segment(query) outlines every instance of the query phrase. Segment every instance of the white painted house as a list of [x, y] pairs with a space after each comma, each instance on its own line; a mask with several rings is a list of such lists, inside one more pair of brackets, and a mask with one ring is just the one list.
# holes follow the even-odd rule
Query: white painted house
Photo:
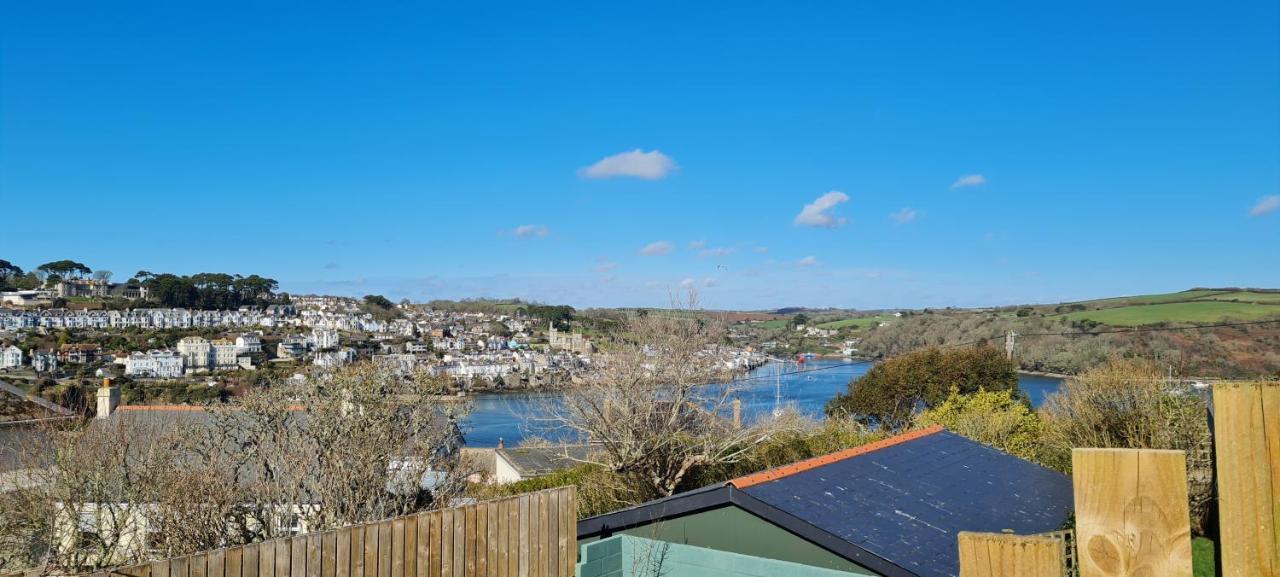
[[0, 350], [0, 369], [20, 367], [23, 364], [24, 354], [22, 350], [12, 345]]

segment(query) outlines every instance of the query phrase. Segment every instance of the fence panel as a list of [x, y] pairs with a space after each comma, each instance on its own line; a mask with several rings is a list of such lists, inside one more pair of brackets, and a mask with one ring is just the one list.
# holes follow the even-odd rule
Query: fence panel
[[1280, 385], [1271, 383], [1216, 384], [1213, 391], [1220, 537], [1219, 542], [1223, 570], [1226, 575], [1246, 575], [1264, 577], [1280, 577], [1280, 446]]
[[1073, 454], [1073, 479], [1077, 523], [1076, 527], [1080, 577], [1136, 577], [1145, 576], [1192, 577], [1189, 510], [1187, 494], [1185, 454], [1181, 451], [1137, 449], [1074, 449]]
[[311, 534], [289, 537], [120, 568], [88, 575], [140, 577], [555, 577], [572, 577], [576, 563], [576, 496], [574, 487], [564, 487], [502, 499]]
[[961, 532], [958, 537], [960, 568], [960, 577], [1064, 577], [1066, 564], [1063, 547], [1058, 539], [1041, 536], [1023, 536], [989, 533]]

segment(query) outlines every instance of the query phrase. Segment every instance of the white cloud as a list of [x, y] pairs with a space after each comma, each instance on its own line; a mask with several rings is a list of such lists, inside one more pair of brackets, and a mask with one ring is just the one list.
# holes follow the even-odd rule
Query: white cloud
[[813, 202], [804, 206], [801, 212], [795, 217], [794, 222], [797, 225], [826, 228], [836, 228], [847, 223], [847, 219], [843, 217], [837, 217], [832, 214], [833, 210], [836, 206], [849, 200], [849, 195], [839, 191], [830, 191], [820, 197]]
[[753, 248], [753, 252], [760, 254], [768, 253], [769, 248], [765, 246], [757, 246]]
[[703, 279], [702, 283], [704, 287], [714, 287], [718, 285], [718, 281], [716, 279], [707, 277]]
[[892, 213], [888, 216], [898, 224], [905, 224], [914, 221], [918, 216], [918, 211], [908, 207]]
[[599, 262], [595, 268], [596, 272], [607, 273], [615, 269], [619, 266], [617, 263], [611, 262], [606, 260]]
[[647, 256], [655, 256], [669, 254], [673, 249], [672, 243], [667, 241], [656, 241], [645, 246], [638, 251], [640, 255]]
[[690, 278], [685, 278], [678, 284], [682, 288], [690, 288], [696, 285], [697, 283], [696, 279]]
[[798, 261], [799, 266], [813, 266], [818, 264], [818, 260], [813, 256], [806, 256]]
[[717, 247], [715, 248], [708, 248], [701, 251], [698, 253], [699, 258], [703, 258], [722, 257], [727, 256], [735, 252], [736, 249], [728, 247]]
[[1260, 199], [1256, 205], [1250, 210], [1250, 216], [1255, 217], [1262, 216], [1274, 212], [1280, 208], [1280, 195], [1272, 195]]
[[648, 180], [660, 180], [679, 168], [674, 160], [657, 150], [646, 152], [637, 149], [629, 152], [625, 152], [606, 157], [590, 166], [581, 169], [577, 172], [581, 178], [600, 179], [618, 177], [630, 177]]
[[987, 182], [986, 178], [980, 174], [973, 174], [963, 176], [957, 179], [951, 186], [952, 189], [957, 189], [961, 188], [985, 185]]
[[688, 243], [688, 248], [692, 250], [699, 250], [705, 248], [708, 242], [704, 240], [696, 240]]
[[519, 238], [525, 238], [544, 237], [548, 235], [550, 231], [547, 227], [540, 225], [527, 224], [518, 226], [512, 231], [513, 235]]

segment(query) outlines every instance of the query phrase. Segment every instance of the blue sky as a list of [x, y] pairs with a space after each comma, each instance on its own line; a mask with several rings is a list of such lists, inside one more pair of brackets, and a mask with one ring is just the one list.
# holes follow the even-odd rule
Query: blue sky
[[963, 306], [1053, 301], [1223, 285], [1280, 287], [1280, 18], [1276, 2], [917, 2], [413, 3], [65, 2], [4, 2], [0, 18], [0, 257], [27, 267], [67, 257], [126, 276], [136, 270], [253, 272], [279, 279], [284, 290], [403, 298], [516, 297], [584, 306], [662, 305], [680, 285], [699, 287], [704, 305], [718, 308]]

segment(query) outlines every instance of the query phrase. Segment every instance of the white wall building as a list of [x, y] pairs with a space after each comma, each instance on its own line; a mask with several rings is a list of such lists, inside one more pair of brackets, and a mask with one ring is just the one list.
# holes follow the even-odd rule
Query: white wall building
[[194, 370], [211, 368], [213, 348], [211, 343], [202, 337], [190, 336], [180, 340], [177, 345], [177, 353], [182, 356], [184, 367]]
[[130, 376], [154, 377], [159, 378], [177, 378], [183, 375], [184, 357], [176, 352], [165, 350], [153, 350], [145, 353], [135, 352], [127, 359], [125, 373]]
[[237, 336], [235, 343], [242, 353], [260, 353], [262, 350], [261, 340], [258, 334], [247, 333]]
[[338, 331], [329, 329], [313, 329], [307, 340], [314, 350], [330, 350], [338, 348], [340, 340]]
[[23, 363], [24, 355], [22, 350], [15, 346], [10, 346], [0, 350], [0, 369], [20, 367]]

